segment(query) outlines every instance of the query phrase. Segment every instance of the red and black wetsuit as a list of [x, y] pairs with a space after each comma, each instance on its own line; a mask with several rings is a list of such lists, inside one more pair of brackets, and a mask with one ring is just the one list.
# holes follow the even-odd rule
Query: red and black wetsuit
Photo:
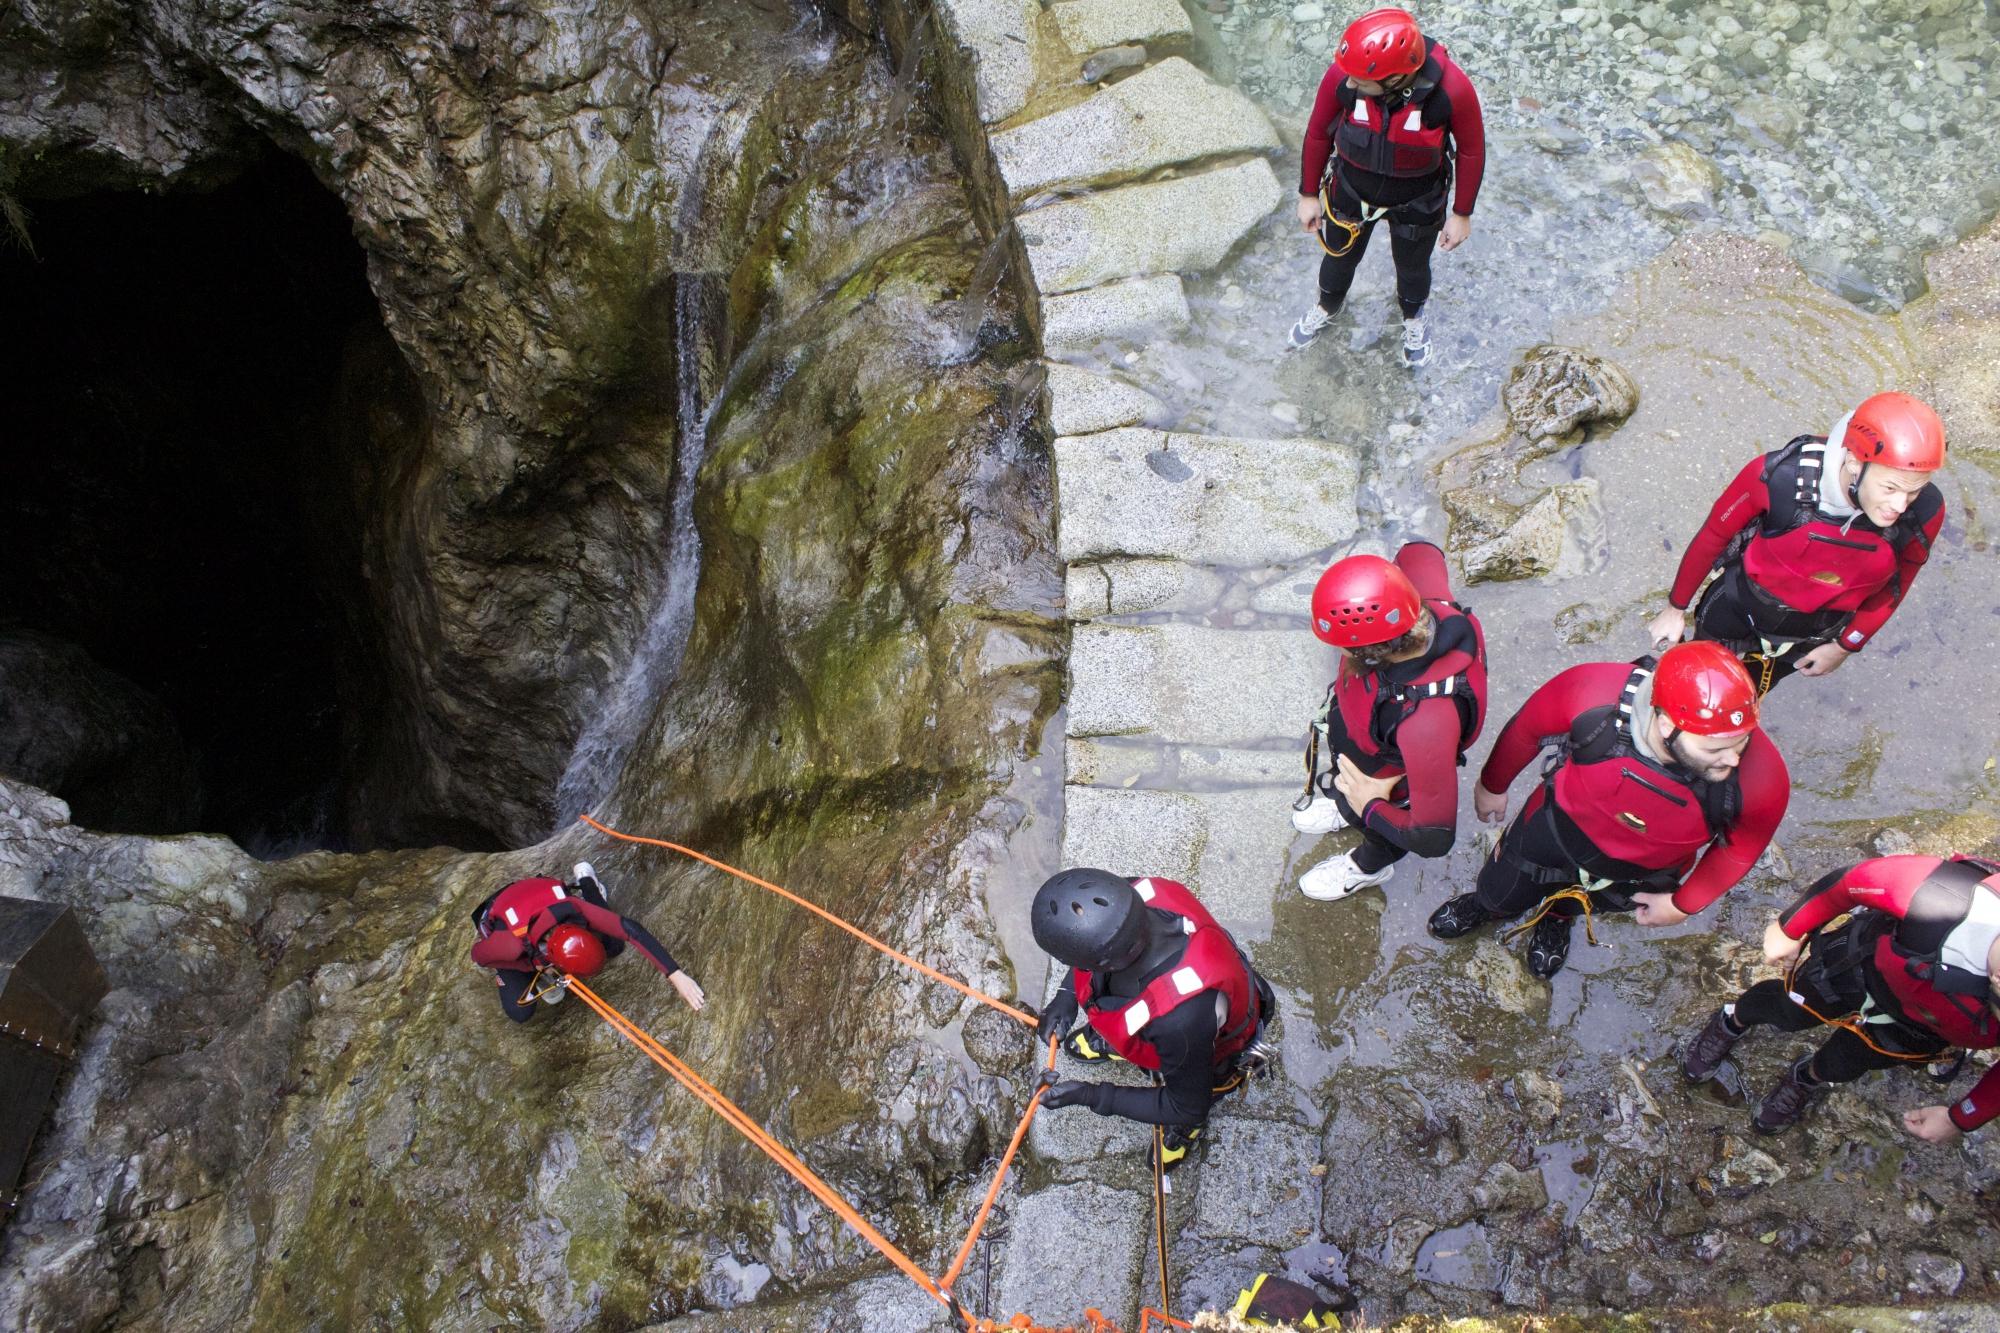
[[[1845, 452], [1819, 436], [1802, 436], [1746, 465], [1722, 494], [1683, 555], [1670, 595], [1671, 605], [1686, 610], [1711, 568], [1720, 570], [1693, 617], [1697, 637], [1721, 641], [1739, 653], [1759, 656], [1753, 677], [1768, 672], [1765, 689], [1795, 671], [1797, 661], [1818, 644], [1835, 641], [1850, 652], [1860, 650], [1887, 621], [1911, 587], [1943, 525], [1946, 506], [1935, 484], [1922, 488], [1893, 528], [1879, 528], [1863, 514], [1839, 519], [1818, 510], [1822, 469], [1840, 467]], [[1763, 641], [1791, 646], [1781, 653], [1764, 654]]]
[[1625, 741], [1626, 732], [1646, 721], [1636, 714], [1621, 724], [1621, 710], [1642, 668], [1627, 663], [1591, 663], [1567, 669], [1535, 691], [1503, 728], [1479, 777], [1487, 792], [1503, 793], [1538, 751], [1553, 742], [1571, 744], [1584, 732], [1591, 744], [1566, 753], [1527, 799], [1481, 871], [1475, 891], [1479, 904], [1496, 917], [1520, 914], [1585, 874], [1613, 885], [1591, 895], [1595, 909], [1628, 910], [1635, 892], [1672, 892], [1674, 907], [1691, 915], [1705, 909], [1744, 876], [1769, 844], [1789, 803], [1789, 777], [1784, 761], [1761, 728], [1753, 733], [1731, 783], [1706, 784], [1679, 766], [1648, 759]]
[[[1873, 858], [1831, 873], [1810, 887], [1778, 920], [1786, 936], [1800, 940], [1847, 912], [1857, 913], [1844, 927], [1816, 938], [1789, 982], [1803, 1000], [1828, 1019], [1862, 1014], [1864, 1028], [1876, 1045], [1912, 1058], [1938, 1055], [1952, 1048], [1990, 1049], [2000, 1045], [2000, 1024], [1987, 999], [1988, 978], [1974, 975], [1972, 985], [1941, 989], [1936, 940], [1962, 920], [1972, 894], [1990, 895], [1984, 906], [1989, 922], [2000, 918], [2000, 890], [1979, 883], [1994, 867], [1913, 854]], [[1836, 1028], [1808, 1066], [1814, 1083], [1850, 1082], [1868, 1071], [1911, 1062], [1877, 1050], [1847, 1029]], [[1815, 1028], [1820, 1021], [1791, 999], [1785, 982], [1773, 979], [1753, 985], [1733, 1005], [1734, 1027], [1770, 1025], [1790, 1032]], [[1951, 1120], [1962, 1130], [1974, 1129], [2000, 1114], [2000, 1068], [1988, 1069], [1969, 1094], [1950, 1107]], [[1984, 969], [1985, 939], [1974, 949]]]
[[1453, 603], [1443, 551], [1429, 542], [1412, 542], [1396, 553], [1395, 563], [1408, 576], [1435, 619], [1437, 627], [1429, 650], [1421, 657], [1370, 671], [1343, 653], [1340, 674], [1329, 690], [1326, 737], [1333, 756], [1345, 755], [1369, 776], [1403, 775], [1406, 781], [1387, 798], [1373, 800], [1356, 813], [1334, 787], [1335, 765], [1318, 775], [1318, 791], [1335, 800], [1345, 821], [1362, 829], [1363, 839], [1350, 855], [1361, 872], [1371, 874], [1411, 853], [1424, 857], [1445, 856], [1455, 841], [1458, 811], [1458, 764], [1483, 725], [1487, 689], [1483, 634], [1476, 619]]
[[669, 952], [639, 923], [609, 910], [600, 885], [587, 878], [574, 887], [554, 878], [533, 878], [512, 882], [475, 909], [472, 917], [480, 936], [469, 953], [474, 964], [495, 970], [503, 1011], [517, 1023], [532, 1020], [537, 1004], [520, 1002], [541, 963], [541, 944], [550, 931], [565, 920], [588, 928], [603, 941], [607, 958], [619, 955], [629, 941], [664, 975], [669, 976], [681, 969]]
[[[1427, 58], [1409, 89], [1377, 97], [1361, 96], [1336, 67], [1326, 71], [1307, 124], [1302, 157], [1301, 195], [1317, 195], [1324, 184], [1334, 215], [1350, 221], [1366, 217], [1362, 205], [1387, 209], [1399, 296], [1405, 317], [1419, 314], [1430, 293], [1430, 253], [1448, 211], [1470, 217], [1483, 179], [1484, 150], [1483, 116], [1474, 86], [1440, 43], [1426, 38]], [[1343, 301], [1374, 228], [1370, 219], [1343, 254], [1326, 256], [1320, 274], [1321, 304], [1331, 312]], [[1340, 251], [1347, 237], [1323, 222], [1321, 234], [1330, 250]]]

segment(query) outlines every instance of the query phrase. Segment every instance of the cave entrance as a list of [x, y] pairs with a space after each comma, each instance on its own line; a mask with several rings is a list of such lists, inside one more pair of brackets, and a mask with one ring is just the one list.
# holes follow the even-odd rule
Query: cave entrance
[[[348, 845], [350, 772], [383, 672], [369, 656], [360, 542], [352, 512], [356, 393], [415, 396], [367, 284], [363, 255], [341, 204], [300, 161], [272, 152], [224, 186], [207, 192], [107, 193], [28, 203], [33, 251], [0, 238], [0, 280], [9, 297], [0, 337], [11, 384], [5, 408], [8, 472], [0, 503], [10, 556], [0, 580], [0, 631], [13, 651], [0, 718], [0, 770], [54, 787], [84, 825], [127, 832], [222, 831], [262, 858]], [[375, 367], [374, 383], [356, 388], [356, 365]], [[61, 738], [65, 714], [90, 735]]]

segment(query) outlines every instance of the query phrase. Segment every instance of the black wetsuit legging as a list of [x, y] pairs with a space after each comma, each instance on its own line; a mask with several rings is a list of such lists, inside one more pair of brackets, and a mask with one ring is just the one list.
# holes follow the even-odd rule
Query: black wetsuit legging
[[[1445, 219], [1445, 191], [1441, 186], [1410, 202], [1391, 206], [1383, 219], [1390, 224], [1392, 257], [1395, 267], [1399, 305], [1405, 318], [1413, 318], [1422, 312], [1431, 290], [1431, 255]], [[1377, 223], [1372, 220], [1364, 222], [1351, 247], [1342, 255], [1325, 254], [1318, 277], [1319, 305], [1330, 313], [1337, 312], [1344, 301]], [[1337, 176], [1330, 198], [1336, 215], [1351, 220], [1363, 217], [1361, 201]], [[1332, 250], [1339, 250], [1346, 239], [1346, 232], [1323, 219], [1320, 233], [1323, 243]]]
[[[1810, 954], [1791, 981], [1810, 1006], [1828, 1017], [1843, 1017], [1857, 1012], [1866, 996], [1866, 975], [1872, 964], [1863, 963], [1831, 976]], [[1853, 1081], [1870, 1071], [1911, 1063], [1876, 1051], [1846, 1028], [1838, 1028], [1810, 1059], [1809, 1083], [1843, 1083]], [[1790, 999], [1785, 981], [1770, 979], [1755, 984], [1735, 1001], [1734, 1018], [1739, 1027], [1772, 1026], [1786, 1032], [1800, 1032], [1821, 1026], [1818, 1019]], [[1934, 1035], [1901, 1022], [1870, 1026], [1879, 1044], [1915, 1055], [1940, 1055], [1949, 1045]]]
[[[1798, 663], [1820, 643], [1831, 641], [1847, 618], [1844, 614], [1783, 613], [1763, 604], [1748, 588], [1740, 563], [1713, 580], [1697, 603], [1692, 618], [1695, 639], [1716, 640], [1745, 658], [1746, 667], [1763, 694], [1797, 671]], [[1794, 647], [1766, 661], [1761, 649], [1760, 635], [1780, 635], [1797, 641]]]
[[[1569, 853], [1589, 854], [1593, 844], [1562, 811], [1549, 809], [1547, 792], [1543, 792], [1533, 811], [1516, 818], [1505, 830], [1493, 854], [1481, 867], [1474, 890], [1477, 903], [1494, 917], [1511, 917], [1525, 913], [1552, 895], [1576, 884], [1575, 864]], [[1635, 880], [1614, 878], [1621, 869], [1636, 875], [1646, 873], [1594, 856], [1588, 869], [1597, 880], [1613, 874], [1614, 883], [1589, 893], [1593, 913], [1634, 911], [1634, 893], [1653, 891], [1655, 886]], [[1574, 917], [1581, 908], [1571, 899], [1551, 907], [1551, 915], [1566, 919]], [[1539, 877], [1521, 863], [1566, 873], [1550, 881]]]

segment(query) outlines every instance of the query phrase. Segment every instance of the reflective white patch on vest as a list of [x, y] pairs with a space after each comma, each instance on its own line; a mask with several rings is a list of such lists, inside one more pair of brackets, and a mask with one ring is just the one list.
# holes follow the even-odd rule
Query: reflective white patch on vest
[[1150, 1008], [1141, 998], [1135, 1001], [1125, 1009], [1125, 1016], [1128, 1035], [1136, 1035], [1150, 1020]]
[[510, 927], [515, 926], [519, 924], [519, 918], [515, 910], [512, 907], [504, 909], [504, 914], [507, 922]]
[[2000, 896], [1982, 884], [1974, 887], [1967, 916], [1946, 936], [1940, 955], [1940, 962], [1980, 975], [1987, 975], [1989, 952], [1995, 939], [2000, 937]]
[[553, 891], [557, 899], [567, 899], [568, 895], [564, 886], [560, 884], [553, 885]]
[[1422, 108], [1413, 108], [1406, 120], [1406, 131], [1418, 131], [1422, 129]]
[[1352, 118], [1356, 124], [1367, 124], [1369, 120], [1368, 102], [1363, 98], [1357, 98], [1354, 109]]
[[1183, 917], [1181, 920], [1184, 933], [1191, 936], [1196, 932], [1198, 928], [1196, 924], [1192, 919]]
[[1134, 883], [1133, 888], [1142, 900], [1150, 903], [1155, 896], [1155, 890], [1150, 879], [1140, 879]]
[[1181, 995], [1185, 996], [1194, 994], [1205, 988], [1203, 982], [1197, 971], [1190, 966], [1185, 966], [1174, 971], [1171, 975], [1172, 982]]

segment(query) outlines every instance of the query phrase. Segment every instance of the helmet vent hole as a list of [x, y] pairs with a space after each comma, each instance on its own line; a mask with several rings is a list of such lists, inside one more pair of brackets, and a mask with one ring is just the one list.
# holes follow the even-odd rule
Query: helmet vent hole
[[1109, 907], [1108, 901], [1100, 896], [1093, 896], [1092, 900], [1094, 904], [1100, 907]]

